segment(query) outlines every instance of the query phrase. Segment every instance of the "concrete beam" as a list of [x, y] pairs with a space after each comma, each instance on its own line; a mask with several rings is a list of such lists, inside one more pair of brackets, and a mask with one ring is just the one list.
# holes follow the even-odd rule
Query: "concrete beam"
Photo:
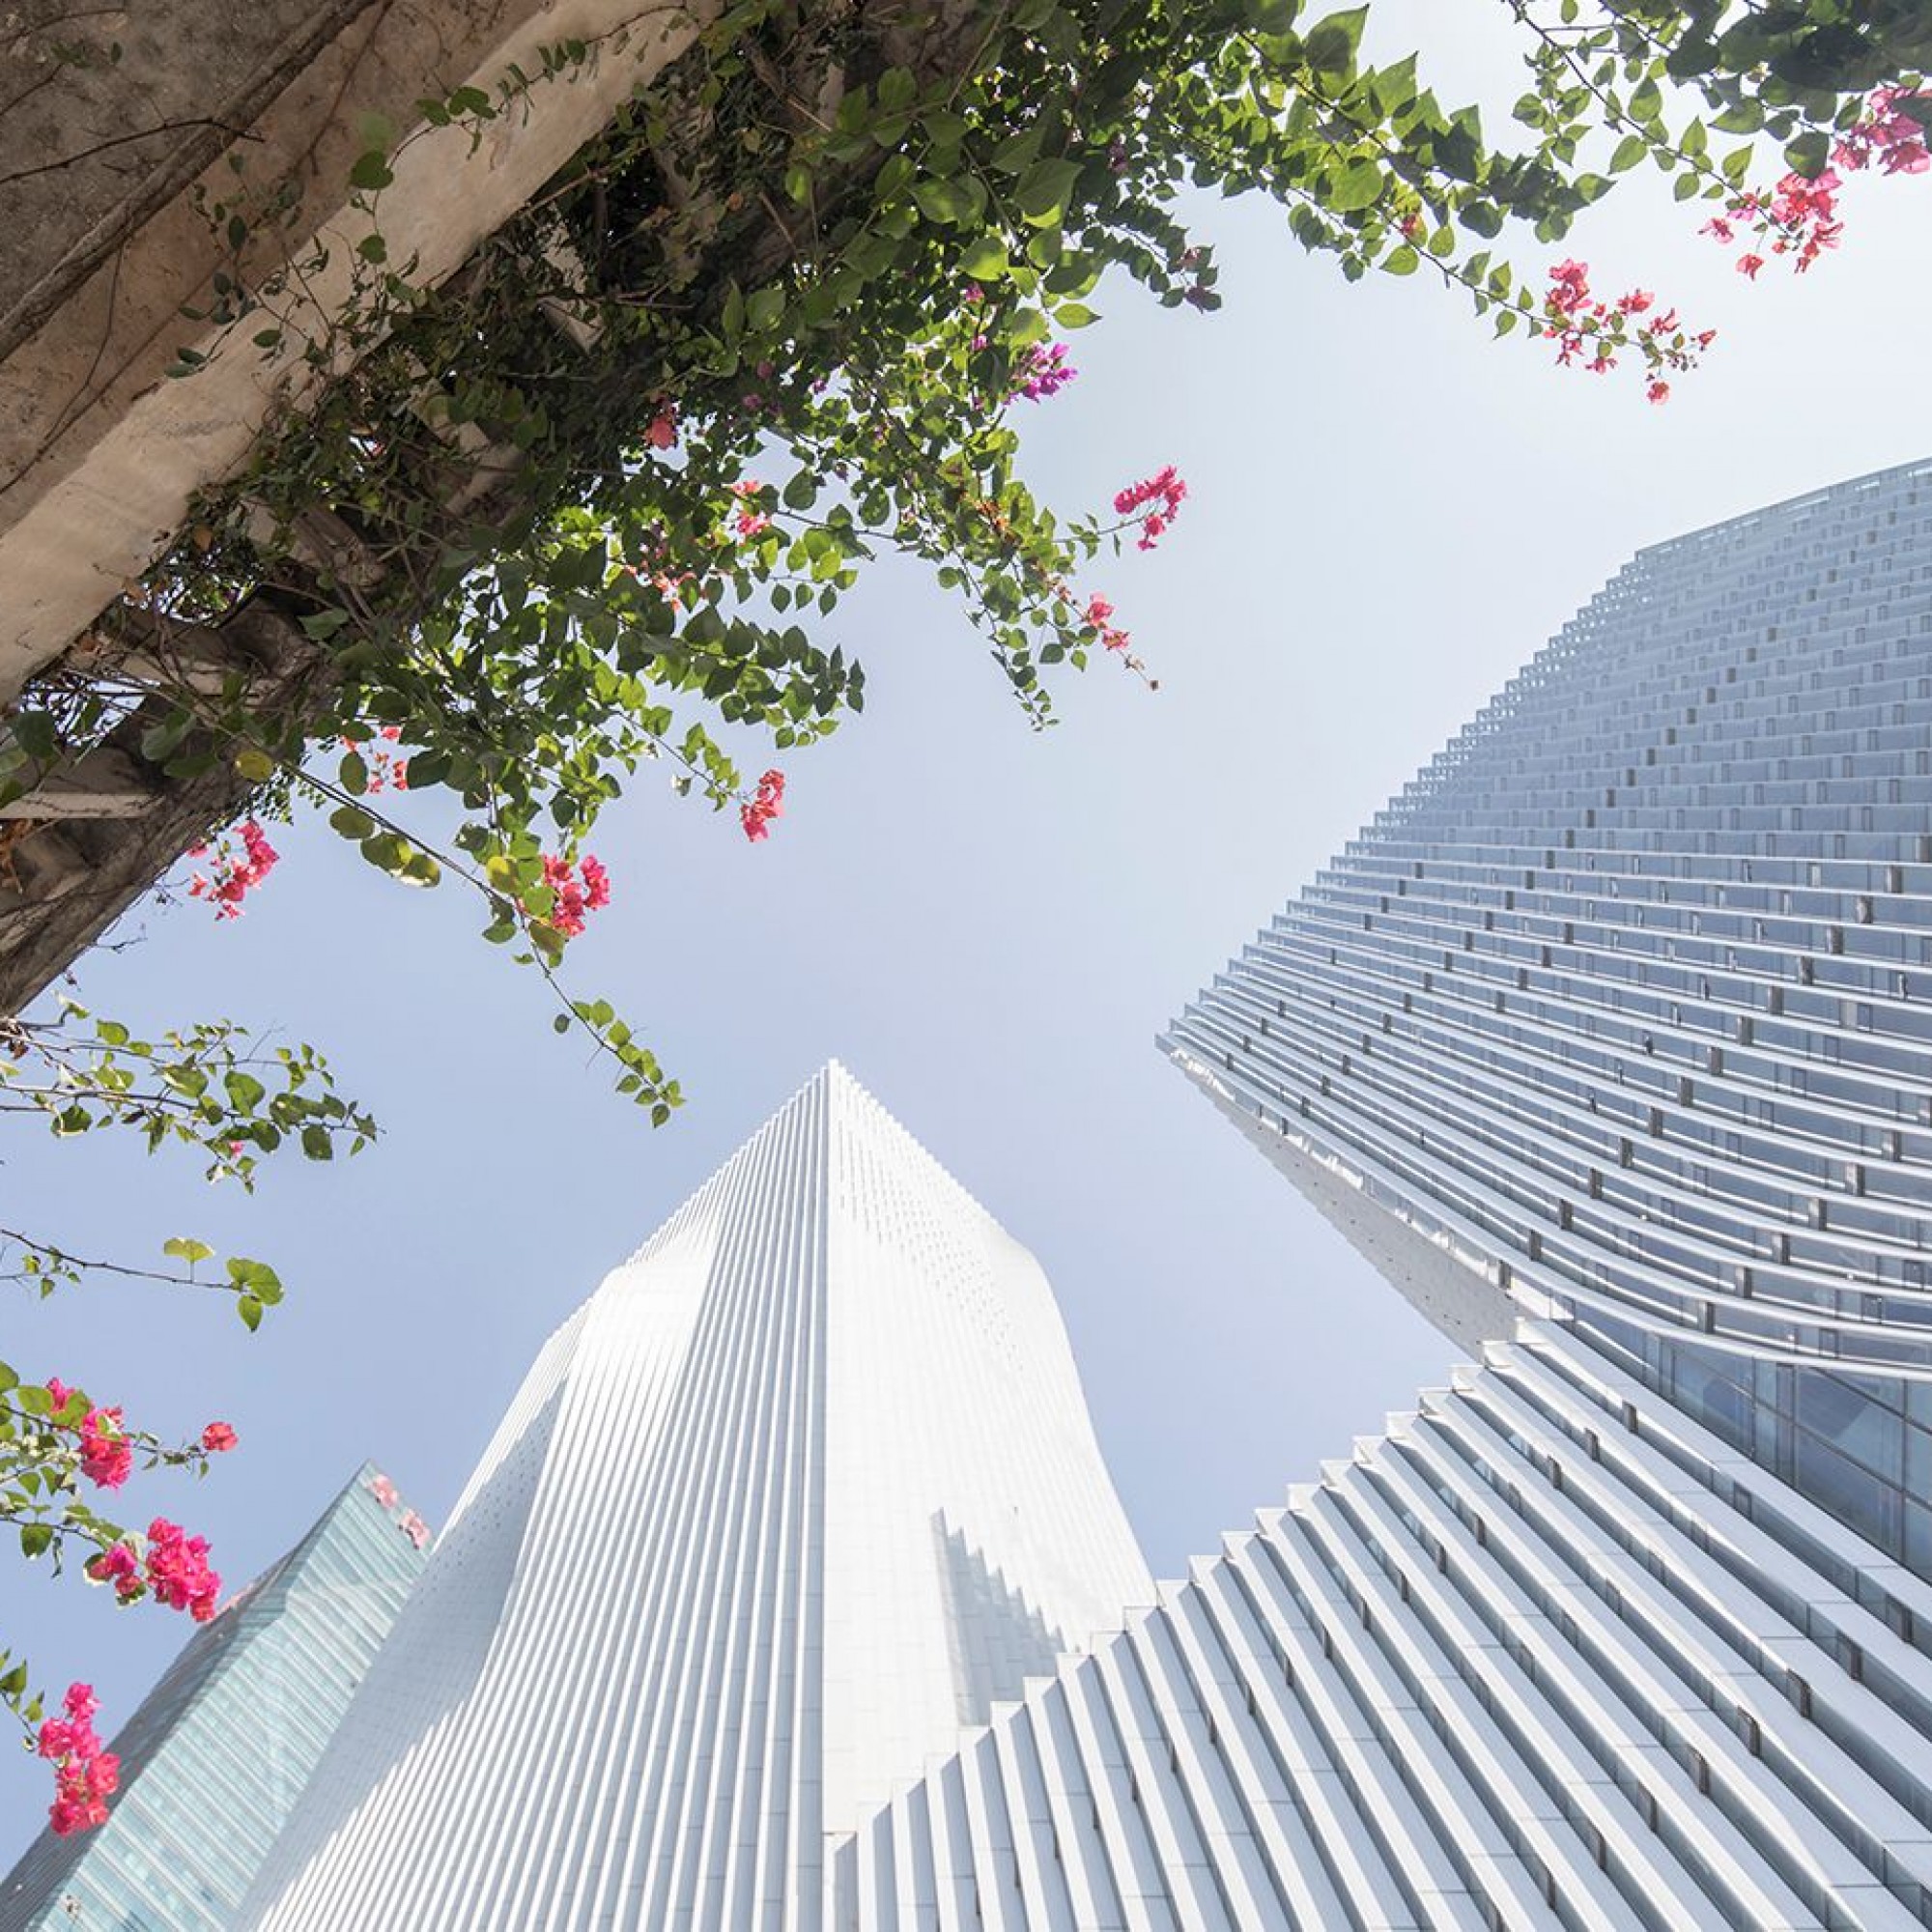
[[[251, 339], [279, 319], [259, 310], [227, 328], [184, 322], [182, 306], [210, 306], [214, 273], [237, 270], [224, 235], [209, 225], [190, 184], [117, 245], [0, 367], [0, 702], [61, 652], [160, 551], [183, 522], [191, 495], [241, 470], [270, 414], [307, 402], [348, 353], [321, 371], [301, 361], [301, 337], [324, 335], [353, 298], [356, 246], [379, 225], [390, 258], [421, 284], [438, 284], [613, 116], [619, 105], [685, 50], [717, 10], [717, 0], [377, 0], [352, 9], [346, 26], [289, 82], [198, 182], [204, 196], [232, 201], [241, 183], [270, 195], [287, 183], [300, 214], [269, 242], [257, 229], [238, 265], [255, 288], [284, 264], [327, 253], [324, 267], [296, 278], [281, 348], [258, 349]], [[475, 140], [470, 127], [428, 128], [416, 110], [421, 99], [472, 85], [493, 97], [513, 70], [543, 75], [542, 47], [582, 40], [593, 58], [531, 88]], [[373, 114], [404, 132], [375, 220], [350, 206], [349, 173], [363, 147], [357, 128]], [[171, 380], [164, 374], [185, 345], [208, 358], [192, 375]]]

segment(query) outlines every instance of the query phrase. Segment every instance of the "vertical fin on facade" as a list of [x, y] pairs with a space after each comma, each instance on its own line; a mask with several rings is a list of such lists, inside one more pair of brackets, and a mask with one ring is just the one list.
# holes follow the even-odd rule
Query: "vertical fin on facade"
[[813, 1078], [601, 1287], [546, 1349], [465, 1495], [434, 1563], [239, 1923], [284, 1931], [407, 1924], [423, 1932], [733, 1926], [782, 1921], [806, 1932], [818, 1921], [826, 1843], [957, 1739], [962, 1698], [977, 1714], [1149, 1595], [1148, 1577], [1095, 1447], [1063, 1328], [1038, 1264], [835, 1062]]

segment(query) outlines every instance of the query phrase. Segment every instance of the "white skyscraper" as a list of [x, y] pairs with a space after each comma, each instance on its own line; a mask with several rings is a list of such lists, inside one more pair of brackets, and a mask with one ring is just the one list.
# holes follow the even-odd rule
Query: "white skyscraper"
[[274, 1932], [813, 1926], [821, 1919], [827, 1833], [846, 1833], [1036, 1675], [1151, 1598], [1151, 1585], [1095, 1445], [1062, 1322], [1039, 1266], [835, 1064], [810, 1082], [552, 1337], [527, 1377], [239, 1921]]

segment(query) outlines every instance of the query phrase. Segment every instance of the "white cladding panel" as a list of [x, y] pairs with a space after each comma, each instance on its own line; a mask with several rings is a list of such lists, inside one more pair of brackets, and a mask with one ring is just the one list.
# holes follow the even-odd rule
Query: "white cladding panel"
[[836, 1065], [804, 1089], [551, 1339], [516, 1401], [240, 1922], [279, 1931], [811, 1926], [817, 1922], [825, 1832], [845, 1829], [1060, 1655], [1152, 1591], [1094, 1440], [1065, 1336], [1039, 1267]]
[[1531, 1325], [1291, 1497], [1088, 1656], [1070, 1658], [837, 1849], [831, 1932], [1398, 1932], [1449, 1927], [1745, 1932], [1932, 1925], [1932, 1589], [1562, 1329]]

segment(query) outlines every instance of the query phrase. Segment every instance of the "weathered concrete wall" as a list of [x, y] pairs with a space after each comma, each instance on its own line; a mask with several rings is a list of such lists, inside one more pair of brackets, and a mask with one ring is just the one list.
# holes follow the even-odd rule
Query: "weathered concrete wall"
[[[348, 205], [367, 117], [381, 116], [405, 135], [378, 217], [393, 262], [411, 261], [417, 282], [440, 281], [611, 118], [618, 104], [690, 44], [717, 0], [660, 6], [634, 0], [331, 0], [300, 10], [285, 0], [146, 0], [123, 16], [75, 16], [97, 47], [120, 40], [120, 61], [52, 56], [58, 0], [35, 0], [33, 29], [16, 33], [1, 86], [29, 95], [0, 125], [0, 236], [19, 228], [17, 323], [24, 327], [37, 301], [54, 304], [0, 363], [0, 702], [71, 642], [178, 528], [192, 492], [240, 469], [270, 411], [298, 403], [322, 377], [298, 359], [301, 337], [323, 333], [352, 297], [355, 247], [373, 224]], [[492, 122], [479, 144], [468, 127], [424, 128], [416, 103], [469, 85], [494, 96], [512, 69], [542, 74], [542, 48], [575, 39], [591, 44], [595, 59], [534, 86], [523, 107]], [[282, 305], [302, 304], [281, 349], [260, 350], [251, 338], [278, 318], [258, 311], [229, 329], [185, 319], [183, 307], [209, 309], [217, 272], [259, 287], [323, 249], [327, 259]], [[235, 201], [240, 186], [268, 204], [285, 189], [294, 207], [285, 224], [252, 228], [239, 255], [196, 202]], [[243, 134], [199, 128], [151, 133], [188, 99], [238, 101], [263, 93]], [[99, 141], [116, 122], [143, 137], [43, 174], [28, 172]], [[209, 357], [191, 376], [166, 376], [183, 346]], [[236, 31], [218, 62], [210, 63], [211, 18]], [[212, 133], [223, 152], [171, 186]], [[54, 185], [72, 176], [72, 206]], [[318, 19], [333, 31], [317, 45]]]
[[0, 358], [10, 355], [114, 248], [199, 175], [345, 27], [378, 0], [140, 0], [139, 7], [75, 8], [70, 0], [26, 0], [0, 22], [0, 179], [7, 217], [0, 229]]

